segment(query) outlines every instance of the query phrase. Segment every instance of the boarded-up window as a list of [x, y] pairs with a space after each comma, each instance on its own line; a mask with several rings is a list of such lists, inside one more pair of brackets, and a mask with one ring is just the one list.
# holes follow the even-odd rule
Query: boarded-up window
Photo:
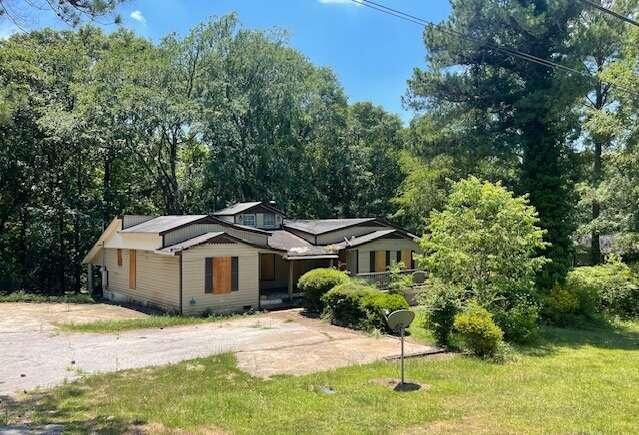
[[136, 287], [136, 250], [130, 250], [128, 251], [129, 259], [129, 288], [131, 289], [135, 289]]
[[260, 254], [260, 279], [264, 281], [271, 281], [275, 279], [275, 254]]
[[386, 271], [386, 251], [376, 251], [375, 258], [375, 272], [382, 272]]
[[117, 264], [118, 266], [122, 266], [123, 262], [122, 257], [122, 249], [117, 249]]
[[204, 287], [205, 293], [223, 294], [238, 290], [238, 257], [210, 257], [205, 259], [205, 283]]
[[401, 253], [401, 260], [404, 264], [406, 268], [413, 269], [412, 260], [412, 251], [410, 250], [402, 250]]

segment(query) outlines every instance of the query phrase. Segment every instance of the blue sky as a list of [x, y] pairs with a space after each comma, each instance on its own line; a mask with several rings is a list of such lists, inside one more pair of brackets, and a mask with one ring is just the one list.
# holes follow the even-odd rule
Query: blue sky
[[[329, 66], [335, 71], [351, 102], [368, 100], [383, 106], [386, 110], [399, 114], [406, 123], [413, 115], [402, 107], [401, 96], [406, 92], [406, 82], [415, 66], [424, 66], [424, 47], [420, 27], [410, 23], [353, 3], [349, 0], [185, 0], [180, 1], [132, 0], [120, 6], [119, 11], [124, 21], [123, 25], [146, 37], [156, 40], [170, 32], [185, 34], [194, 25], [212, 16], [219, 16], [235, 10], [244, 26], [261, 29], [276, 27], [286, 29], [291, 35], [290, 43], [317, 65]], [[376, 0], [379, 2], [431, 21], [440, 21], [446, 18], [451, 10], [447, 0]], [[40, 17], [34, 27], [49, 25], [55, 22], [51, 17]], [[13, 29], [6, 23], [0, 23], [0, 37], [5, 36]]]

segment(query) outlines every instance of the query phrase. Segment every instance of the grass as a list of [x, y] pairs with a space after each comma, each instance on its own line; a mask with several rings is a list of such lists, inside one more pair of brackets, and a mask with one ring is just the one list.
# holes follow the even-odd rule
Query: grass
[[[423, 385], [419, 391], [398, 393], [391, 390], [384, 382], [399, 375], [397, 362], [382, 362], [297, 377], [283, 376], [268, 380], [254, 378], [238, 370], [232, 354], [194, 360], [166, 367], [132, 370], [112, 374], [96, 375], [52, 390], [36, 393], [14, 405], [6, 418], [10, 423], [26, 413], [35, 424], [62, 423], [69, 432], [101, 431], [119, 433], [138, 425], [151, 431], [164, 432], [180, 427], [188, 432], [225, 431], [232, 433], [404, 433], [440, 432], [611, 433], [635, 432], [639, 424], [639, 322], [616, 328], [568, 329], [546, 328], [537, 347], [520, 349], [516, 361], [501, 365], [463, 356], [433, 359], [409, 359], [406, 366], [408, 380]], [[325, 394], [326, 386], [334, 390], [334, 394]]]
[[71, 332], [96, 333], [114, 333], [131, 330], [150, 328], [161, 328], [186, 325], [191, 325], [207, 323], [225, 320], [238, 315], [214, 315], [203, 317], [172, 315], [150, 315], [146, 317], [126, 319], [101, 320], [88, 323], [56, 323], [55, 326], [62, 331]]
[[95, 301], [89, 294], [83, 293], [67, 293], [60, 295], [49, 295], [20, 291], [9, 293], [0, 293], [0, 303], [5, 302], [19, 302], [42, 303], [75, 303], [86, 304], [95, 303]]

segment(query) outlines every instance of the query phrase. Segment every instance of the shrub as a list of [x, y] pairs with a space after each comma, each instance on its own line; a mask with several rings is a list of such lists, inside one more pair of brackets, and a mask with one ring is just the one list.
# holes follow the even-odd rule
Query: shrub
[[362, 320], [366, 318], [366, 313], [361, 300], [365, 297], [380, 292], [376, 288], [363, 284], [352, 281], [348, 281], [344, 283], [336, 286], [330, 290], [322, 297], [322, 301], [325, 307], [325, 312], [331, 319], [334, 323], [355, 328], [360, 328]]
[[410, 308], [404, 296], [396, 293], [392, 294], [379, 292], [367, 295], [362, 298], [362, 303], [366, 314], [366, 318], [361, 328], [366, 330], [376, 329], [381, 331], [392, 332], [388, 327], [386, 316], [392, 312], [397, 310]]
[[544, 305], [543, 314], [545, 319], [558, 326], [565, 326], [577, 324], [584, 320], [591, 320], [596, 317], [598, 302], [598, 296], [596, 291], [577, 286], [566, 284], [556, 284], [544, 299]]
[[461, 313], [457, 314], [454, 321], [454, 328], [463, 343], [465, 348], [474, 354], [481, 357], [491, 357], [495, 355], [499, 347], [503, 337], [503, 332], [493, 321], [491, 313], [476, 303], [472, 301], [467, 308]]
[[321, 312], [324, 308], [322, 300], [322, 296], [332, 288], [347, 281], [348, 277], [344, 272], [331, 268], [318, 268], [310, 271], [301, 276], [298, 282], [299, 289], [304, 292], [304, 305], [307, 310], [313, 312]]
[[537, 304], [526, 301], [522, 301], [507, 309], [497, 309], [493, 311], [494, 319], [495, 323], [502, 329], [506, 341], [518, 343], [522, 344], [531, 342], [538, 336], [539, 330], [539, 320], [540, 310]]
[[459, 313], [462, 307], [462, 303], [458, 291], [452, 287], [447, 287], [438, 283], [430, 285], [425, 301], [427, 318], [425, 326], [432, 331], [438, 344], [443, 345], [449, 344], [449, 338], [453, 328], [455, 316]]
[[604, 313], [626, 317], [633, 317], [639, 315], [639, 281], [628, 266], [614, 258], [609, 263], [602, 265], [576, 268], [568, 274], [565, 283], [556, 285], [550, 292], [544, 300], [544, 316], [553, 323], [560, 325], [567, 325], [577, 323], [582, 320], [591, 320], [599, 314]]
[[610, 314], [625, 317], [633, 317], [639, 315], [639, 280], [634, 274], [631, 268], [613, 256], [608, 263], [603, 265], [577, 268], [570, 272], [567, 279], [567, 285], [571, 287], [581, 289], [589, 294], [597, 294], [596, 301], [599, 305], [597, 308]]
[[322, 298], [326, 308], [325, 312], [334, 323], [358, 329], [370, 330], [375, 329], [382, 331], [389, 332], [386, 320], [386, 315], [394, 310], [408, 308], [408, 304], [403, 296], [396, 294], [383, 293], [374, 287], [352, 281], [348, 281], [335, 287], [327, 292]]

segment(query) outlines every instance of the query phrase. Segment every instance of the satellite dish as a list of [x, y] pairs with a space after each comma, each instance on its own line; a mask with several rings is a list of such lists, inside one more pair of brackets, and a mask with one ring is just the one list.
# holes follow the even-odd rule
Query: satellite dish
[[412, 311], [404, 309], [398, 310], [391, 313], [387, 316], [387, 322], [390, 329], [395, 332], [399, 332], [401, 337], [401, 381], [398, 387], [398, 391], [403, 391], [405, 387], [404, 376], [404, 333], [406, 328], [408, 328], [414, 319], [415, 315]]
[[414, 319], [415, 315], [413, 311], [403, 309], [395, 311], [388, 315], [387, 320], [388, 325], [391, 330], [395, 332], [399, 332], [409, 327]]

